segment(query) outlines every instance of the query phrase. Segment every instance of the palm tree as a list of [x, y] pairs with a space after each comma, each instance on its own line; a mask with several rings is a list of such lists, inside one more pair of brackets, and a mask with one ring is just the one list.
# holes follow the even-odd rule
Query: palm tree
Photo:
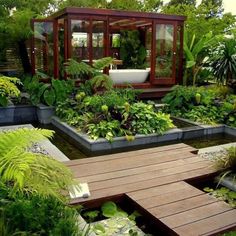
[[219, 83], [231, 85], [236, 78], [236, 43], [235, 39], [231, 39], [224, 41], [222, 45], [220, 46], [218, 55], [213, 59], [213, 61], [211, 65], [213, 73]]
[[190, 39], [187, 32], [185, 32], [184, 37], [184, 50], [186, 62], [186, 67], [185, 71], [184, 80], [183, 82], [185, 86], [187, 83], [187, 77], [188, 75], [192, 76], [193, 82], [193, 87], [196, 83], [197, 76], [204, 64], [203, 62], [207, 59], [206, 53], [202, 53], [209, 47], [213, 47], [212, 46], [217, 43], [218, 37], [212, 35], [212, 32], [207, 33], [207, 34], [202, 36], [199, 40], [196, 40], [195, 33]]

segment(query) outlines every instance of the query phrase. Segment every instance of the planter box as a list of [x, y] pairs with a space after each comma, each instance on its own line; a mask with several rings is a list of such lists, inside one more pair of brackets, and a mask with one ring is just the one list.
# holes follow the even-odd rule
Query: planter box
[[172, 129], [166, 132], [162, 135], [153, 134], [147, 135], [135, 135], [135, 140], [133, 141], [127, 141], [125, 137], [118, 137], [114, 138], [113, 142], [109, 142], [104, 138], [100, 138], [96, 140], [94, 140], [90, 139], [88, 135], [83, 133], [79, 133], [76, 129], [70, 126], [64, 122], [61, 122], [59, 118], [53, 116], [52, 120], [52, 124], [64, 133], [65, 133], [79, 145], [77, 146], [81, 146], [83, 147], [85, 152], [99, 152], [110, 151], [129, 147], [133, 147], [145, 145], [149, 145], [151, 144], [164, 142], [178, 140], [182, 138], [183, 132], [182, 130], [178, 129]]
[[2, 125], [13, 124], [17, 124], [32, 123], [37, 121], [36, 108], [35, 106], [31, 105], [10, 105], [7, 107], [1, 107], [0, 110], [0, 124]]
[[42, 124], [50, 124], [51, 122], [52, 116], [53, 116], [55, 112], [55, 108], [50, 106], [42, 105], [44, 104], [39, 104], [37, 107], [37, 113], [38, 121]]
[[59, 118], [53, 116], [52, 120], [52, 124], [60, 130], [71, 138], [76, 146], [84, 151], [88, 155], [96, 155], [112, 153], [113, 151], [117, 151], [127, 149], [146, 147], [148, 147], [151, 145], [166, 144], [170, 144], [171, 141], [178, 141], [201, 137], [213, 134], [228, 133], [232, 135], [236, 136], [236, 129], [232, 129], [224, 125], [211, 126], [205, 125], [207, 126], [196, 126], [181, 129], [177, 128], [172, 129], [166, 132], [162, 135], [153, 134], [147, 135], [135, 135], [135, 140], [131, 142], [127, 141], [125, 137], [120, 137], [114, 138], [113, 142], [108, 142], [106, 139], [102, 138], [95, 140], [90, 139], [88, 135], [83, 133], [79, 133], [76, 129], [70, 126], [64, 122], [61, 122]]

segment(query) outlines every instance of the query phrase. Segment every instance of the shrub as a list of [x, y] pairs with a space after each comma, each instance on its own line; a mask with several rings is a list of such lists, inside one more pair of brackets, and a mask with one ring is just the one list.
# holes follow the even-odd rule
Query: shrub
[[124, 91], [118, 90], [113, 90], [105, 92], [103, 95], [83, 96], [78, 96], [79, 100], [77, 102], [73, 100], [67, 100], [66, 102], [59, 104], [56, 110], [57, 115], [69, 124], [74, 126], [79, 130], [87, 133], [92, 139], [96, 139], [100, 137], [105, 138], [110, 141], [112, 141], [114, 137], [125, 136], [129, 142], [134, 139], [133, 135], [138, 134], [145, 134], [156, 133], [160, 134], [173, 127], [173, 125], [169, 115], [164, 114], [160, 112], [156, 114], [153, 105], [135, 101], [138, 92], [128, 89], [124, 89]]
[[236, 112], [235, 106], [236, 96], [231, 94], [231, 90], [224, 86], [195, 87], [175, 86], [172, 92], [171, 92], [164, 97], [162, 101], [168, 104], [165, 109], [165, 111], [170, 113], [175, 116], [179, 116], [199, 122], [208, 124], [223, 123], [231, 126], [236, 127], [236, 120], [235, 116]]
[[169, 115], [160, 112], [156, 113], [154, 110], [153, 105], [146, 104], [142, 102], [138, 102], [140, 103], [135, 103], [131, 105], [129, 111], [126, 110], [123, 114], [123, 115], [125, 119], [123, 120], [131, 120], [131, 125], [130, 129], [135, 135], [135, 133], [142, 134], [149, 134], [154, 133], [161, 134], [168, 129], [174, 127], [171, 120]]
[[4, 106], [4, 107], [8, 105], [10, 99], [12, 98], [19, 97], [20, 95], [20, 91], [17, 86], [18, 85], [22, 84], [21, 83], [19, 79], [14, 77], [9, 77], [0, 75], [0, 106]]
[[0, 133], [0, 229], [1, 235], [70, 235], [74, 236], [78, 235], [78, 229], [76, 211], [65, 205], [67, 199], [65, 195], [70, 187], [76, 183], [73, 179], [71, 171], [61, 163], [49, 157], [39, 153], [31, 153], [30, 148], [33, 143], [41, 141], [52, 136], [53, 131], [23, 128]]
[[5, 193], [1, 188], [0, 203], [0, 207], [2, 210], [2, 219], [6, 228], [7, 227], [8, 235], [12, 235], [18, 233], [21, 235], [46, 235], [59, 235], [78, 236], [77, 215], [76, 210], [72, 208], [65, 205], [53, 197], [43, 198], [38, 195], [15, 197], [13, 198], [7, 194], [11, 191], [5, 189]]
[[53, 106], [57, 104], [59, 102], [65, 101], [70, 94], [72, 93], [74, 86], [74, 82], [71, 80], [63, 80], [53, 79], [52, 78], [51, 83], [46, 83], [40, 82], [38, 76], [31, 77], [29, 77], [25, 79], [24, 84], [26, 90], [29, 94], [30, 95], [30, 99], [33, 105], [37, 105], [37, 104], [41, 103], [45, 104], [49, 106]]

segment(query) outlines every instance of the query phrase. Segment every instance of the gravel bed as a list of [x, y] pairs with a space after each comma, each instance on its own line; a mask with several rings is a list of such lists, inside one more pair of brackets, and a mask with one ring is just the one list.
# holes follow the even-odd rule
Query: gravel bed
[[222, 149], [218, 151], [207, 152], [198, 154], [201, 155], [199, 156], [205, 159], [207, 159], [213, 161], [217, 159], [221, 158], [227, 155], [227, 151], [224, 149]]

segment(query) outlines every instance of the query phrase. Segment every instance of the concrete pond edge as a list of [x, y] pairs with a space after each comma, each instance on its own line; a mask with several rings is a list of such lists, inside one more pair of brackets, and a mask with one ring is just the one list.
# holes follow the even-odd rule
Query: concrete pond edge
[[[190, 123], [196, 126], [184, 128], [175, 128], [170, 130], [166, 132], [162, 135], [153, 134], [147, 135], [135, 135], [135, 141], [127, 141], [125, 137], [115, 137], [112, 143], [103, 138], [98, 138], [100, 139], [94, 140], [90, 139], [88, 135], [84, 133], [79, 132], [73, 127], [62, 121], [57, 117], [53, 116], [51, 122], [54, 126], [62, 132], [67, 134], [73, 141], [77, 143], [85, 149], [91, 152], [104, 151], [109, 151], [124, 148], [150, 144], [155, 144], [180, 140], [184, 140], [194, 138], [198, 138], [207, 135], [218, 134], [223, 133], [231, 135], [236, 136], [236, 129], [225, 125], [202, 125], [198, 123], [190, 121]], [[188, 120], [180, 118], [183, 122], [189, 122]]]

